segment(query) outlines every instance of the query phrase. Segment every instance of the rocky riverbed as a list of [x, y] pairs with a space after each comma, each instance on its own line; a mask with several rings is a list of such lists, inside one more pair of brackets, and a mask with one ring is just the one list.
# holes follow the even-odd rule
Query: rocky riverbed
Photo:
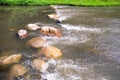
[[119, 13], [120, 15], [120, 10], [119, 6], [111, 7], [89, 7], [67, 6], [42, 6], [28, 7], [23, 6], [19, 7], [0, 7], [0, 16], [0, 22], [1, 20], [0, 27], [3, 29], [0, 29], [0, 80], [9, 80], [14, 78], [16, 80], [38, 80], [42, 79], [53, 80], [119, 80], [120, 76], [119, 72], [120, 68], [119, 51], [119, 35], [120, 31], [119, 28], [120, 24], [120, 20]]

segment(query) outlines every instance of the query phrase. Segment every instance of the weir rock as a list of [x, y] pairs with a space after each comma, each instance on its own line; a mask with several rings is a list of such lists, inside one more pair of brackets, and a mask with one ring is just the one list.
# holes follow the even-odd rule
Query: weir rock
[[29, 47], [38, 48], [43, 47], [46, 42], [47, 41], [43, 38], [39, 37], [37, 37], [30, 39], [27, 43], [28, 48]]
[[41, 34], [49, 36], [57, 37], [61, 37], [62, 35], [59, 29], [52, 27], [47, 26], [45, 27], [41, 27], [39, 31]]
[[27, 26], [26, 24], [26, 29], [29, 30], [36, 30], [40, 28], [38, 25], [34, 24], [28, 24]]
[[41, 71], [45, 71], [47, 68], [46, 62], [40, 59], [34, 59], [32, 63], [34, 68], [37, 70]]
[[3, 66], [15, 63], [19, 62], [22, 57], [22, 54], [12, 54], [14, 55], [4, 56], [0, 57], [0, 66]]
[[63, 22], [61, 21], [56, 13], [52, 13], [54, 14], [50, 14], [47, 16], [51, 19], [52, 19], [58, 23], [59, 23]]
[[13, 65], [10, 69], [9, 74], [10, 80], [14, 80], [16, 78], [20, 76], [22, 76], [29, 71], [23, 66], [19, 64], [17, 64]]
[[46, 46], [48, 47], [44, 47], [40, 50], [39, 48], [38, 53], [38, 55], [42, 55], [41, 54], [49, 58], [58, 58], [62, 56], [62, 54], [61, 50], [53, 46]]

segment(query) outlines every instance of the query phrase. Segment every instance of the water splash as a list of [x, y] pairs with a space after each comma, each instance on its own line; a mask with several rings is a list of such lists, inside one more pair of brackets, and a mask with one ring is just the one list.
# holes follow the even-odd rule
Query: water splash
[[66, 30], [70, 30], [83, 31], [87, 31], [91, 32], [100, 33], [101, 31], [101, 29], [99, 28], [88, 28], [82, 25], [75, 26], [68, 24], [60, 24], [61, 26], [62, 27], [66, 29]]
[[[75, 15], [71, 10], [67, 9], [66, 10], [60, 9], [55, 9], [55, 11], [57, 14], [59, 20], [64, 21], [70, 18], [74, 15]], [[69, 15], [68, 16], [68, 14], [69, 14]], [[76, 15], [77, 15], [77, 14], [76, 13]]]
[[76, 59], [78, 60], [74, 61], [70, 59], [63, 59], [61, 60], [57, 60], [57, 64], [55, 69], [53, 73], [51, 73], [47, 74], [47, 79], [50, 80], [109, 80], [107, 79], [103, 76], [98, 73], [97, 74], [94, 67], [95, 66], [88, 63], [89, 64], [85, 64], [81, 65], [80, 60]]
[[81, 36], [80, 34], [78, 38], [77, 36], [66, 35], [60, 38], [52, 37], [46, 37], [44, 38], [48, 41], [47, 42], [44, 46], [55, 45], [63, 45], [61, 44], [66, 45], [68, 45], [80, 43], [84, 43], [89, 40], [88, 36], [87, 36], [83, 34]]

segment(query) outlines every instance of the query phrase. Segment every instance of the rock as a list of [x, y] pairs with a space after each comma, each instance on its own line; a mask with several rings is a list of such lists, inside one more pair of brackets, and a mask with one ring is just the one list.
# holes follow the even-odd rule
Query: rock
[[51, 19], [58, 19], [58, 18], [57, 14], [53, 13], [55, 14], [50, 14], [47, 16]]
[[49, 27], [45, 26], [47, 27], [41, 27], [39, 31], [40, 33], [44, 35], [48, 35], [49, 31]]
[[27, 25], [26, 26], [27, 30], [36, 30], [40, 28], [38, 25], [34, 24], [29, 24]]
[[51, 36], [55, 36], [53, 37], [57, 36], [55, 37], [61, 37], [62, 35], [59, 29], [57, 29], [53, 27], [45, 26], [47, 27], [41, 27], [39, 31], [41, 34]]
[[25, 80], [48, 80], [47, 77], [46, 73], [45, 73], [38, 71], [37, 72], [35, 71], [31, 73], [30, 73], [25, 76]]
[[22, 57], [22, 55], [20, 54], [12, 54], [14, 55], [4, 56], [0, 57], [0, 66], [4, 66], [10, 64], [16, 63], [19, 62]]
[[61, 21], [56, 13], [52, 13], [54, 14], [50, 14], [47, 16], [51, 19], [52, 19], [58, 23], [59, 23], [63, 22]]
[[26, 73], [27, 73], [28, 70], [23, 66], [19, 64], [17, 64], [13, 65], [10, 69], [9, 74], [10, 80], [13, 80], [18, 77], [22, 76]]
[[21, 29], [20, 29], [17, 34], [20, 39], [25, 39], [28, 35], [28, 34], [27, 30]]
[[41, 71], [45, 71], [47, 69], [47, 65], [46, 65], [45, 61], [44, 61], [40, 59], [34, 59], [32, 63], [34, 68], [37, 70]]
[[39, 37], [36, 37], [31, 39], [27, 42], [27, 46], [30, 47], [36, 48], [43, 47], [46, 42], [47, 41], [43, 38]]
[[56, 5], [50, 5], [51, 8], [56, 9], [57, 8]]
[[50, 34], [54, 36], [61, 37], [63, 35], [59, 32], [61, 31], [53, 27], [49, 27], [49, 30]]
[[53, 46], [46, 46], [48, 47], [44, 47], [40, 50], [39, 48], [38, 52], [38, 55], [42, 55], [41, 54], [49, 58], [58, 58], [62, 56], [62, 54], [61, 50], [60, 50], [57, 48]]
[[42, 79], [42, 75], [39, 73], [34, 73], [33, 71], [33, 73], [26, 75], [25, 80], [44, 80], [46, 79]]

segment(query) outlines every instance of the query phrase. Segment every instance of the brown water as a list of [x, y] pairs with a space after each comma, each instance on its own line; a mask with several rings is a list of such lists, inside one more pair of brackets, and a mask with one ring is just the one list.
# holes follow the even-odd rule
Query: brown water
[[[49, 80], [119, 80], [120, 78], [120, 46], [120, 6], [114, 7], [88, 7], [66, 6], [56, 6], [55, 12], [56, 11], [58, 15], [60, 20], [62, 20], [62, 23], [58, 24], [48, 18], [47, 15], [54, 12], [54, 10], [48, 6], [42, 6], [36, 7], [38, 6], [34, 7], [0, 7], [0, 53], [10, 52], [14, 51], [22, 53], [25, 57], [24, 61], [23, 59], [21, 63], [21, 64], [29, 68], [31, 71], [36, 72], [33, 70], [31, 70], [29, 63], [31, 62], [31, 59], [27, 58], [30, 56], [37, 53], [35, 49], [27, 49], [25, 45], [27, 41], [31, 38], [35, 36], [41, 36], [36, 32], [30, 32], [34, 35], [29, 36], [27, 39], [23, 40], [18, 39], [16, 35], [17, 31], [22, 28], [24, 28], [27, 24], [31, 23], [35, 23], [39, 25], [51, 26], [59, 28], [62, 30], [63, 35], [64, 36], [59, 39], [49, 37], [45, 37], [48, 41], [48, 45], [54, 45], [61, 49], [63, 53], [63, 57], [60, 59], [56, 60], [56, 62], [51, 60], [52, 63], [58, 64], [53, 66], [47, 71], [46, 75], [48, 79]], [[10, 80], [5, 78], [6, 74], [7, 76], [7, 70], [1, 70], [0, 73], [0, 80]], [[15, 29], [12, 32], [11, 29]], [[37, 80], [35, 79], [30, 79], [33, 80]]]

